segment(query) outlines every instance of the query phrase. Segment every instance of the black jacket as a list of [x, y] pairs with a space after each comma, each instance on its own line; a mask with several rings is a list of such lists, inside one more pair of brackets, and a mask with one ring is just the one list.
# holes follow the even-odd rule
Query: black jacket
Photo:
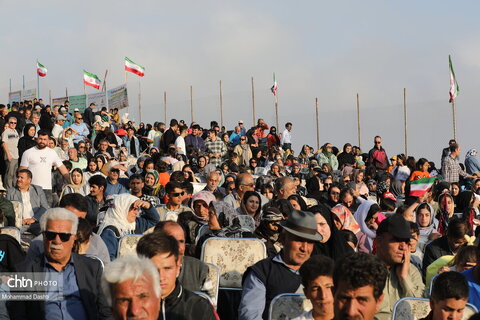
[[442, 237], [437, 239], [433, 241], [425, 247], [425, 250], [422, 265], [423, 270], [423, 275], [427, 274], [426, 273], [427, 267], [437, 259], [445, 255], [453, 255], [453, 253], [449, 246], [447, 236]]
[[159, 316], [159, 320], [168, 320], [172, 319], [179, 320], [216, 320], [215, 312], [212, 305], [204, 298], [194, 293], [183, 288], [177, 281], [176, 286], [172, 293], [163, 300], [162, 301], [162, 310]]
[[[101, 288], [102, 267], [99, 261], [73, 253], [75, 272], [82, 302], [88, 319], [113, 319], [111, 311], [107, 303], [106, 298]], [[38, 320], [45, 319], [45, 301], [15, 301], [7, 304], [10, 316], [12, 320], [19, 319], [27, 319]], [[16, 266], [16, 272], [43, 272], [44, 258], [43, 255], [32, 260], [27, 260]]]

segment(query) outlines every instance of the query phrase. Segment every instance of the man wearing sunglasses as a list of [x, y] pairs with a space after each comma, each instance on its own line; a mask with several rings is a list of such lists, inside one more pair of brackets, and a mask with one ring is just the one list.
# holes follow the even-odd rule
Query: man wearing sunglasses
[[375, 166], [376, 169], [384, 172], [388, 169], [389, 165], [389, 159], [385, 151], [382, 146], [382, 139], [379, 135], [374, 138], [374, 147], [369, 151], [368, 158], [368, 163], [371, 165]]
[[19, 155], [17, 146], [19, 139], [19, 135], [16, 129], [17, 123], [17, 118], [11, 116], [8, 120], [8, 127], [4, 131], [1, 136], [2, 140], [2, 145], [5, 155], [6, 170], [3, 183], [6, 189], [10, 188], [15, 186], [15, 181], [16, 171], [18, 167], [18, 161]]
[[84, 141], [90, 132], [87, 126], [83, 121], [83, 117], [81, 113], [79, 112], [75, 112], [74, 114], [75, 122], [69, 126], [77, 132], [77, 133], [74, 137], [74, 143], [77, 144], [81, 141]]
[[[102, 267], [99, 261], [72, 252], [78, 225], [78, 217], [69, 210], [62, 208], [54, 208], [49, 210], [40, 218], [40, 224], [43, 236], [44, 254], [32, 260], [27, 260], [17, 267], [17, 272], [44, 272], [48, 277], [57, 276], [63, 279], [63, 288], [60, 292], [64, 298], [58, 301], [20, 301], [13, 303], [9, 306], [10, 314], [22, 319], [102, 319], [113, 318], [101, 286]], [[50, 288], [57, 291], [58, 286]]]
[[177, 221], [178, 215], [183, 212], [193, 211], [182, 203], [186, 195], [182, 185], [178, 182], [174, 181], [171, 181], [166, 184], [165, 189], [166, 193], [167, 201], [166, 205], [158, 207], [157, 210], [160, 216], [160, 221], [169, 220]]

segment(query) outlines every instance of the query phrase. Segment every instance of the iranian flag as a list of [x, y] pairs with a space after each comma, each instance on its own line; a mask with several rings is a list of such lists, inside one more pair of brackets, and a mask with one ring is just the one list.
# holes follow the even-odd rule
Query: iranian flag
[[37, 74], [41, 77], [45, 77], [47, 74], [47, 68], [43, 65], [37, 61]]
[[430, 177], [428, 178], [424, 178], [412, 181], [411, 180], [410, 187], [410, 196], [420, 197], [430, 190], [433, 184], [436, 179], [436, 177]]
[[449, 54], [449, 58], [450, 78], [450, 90], [449, 92], [450, 98], [449, 102], [452, 103], [454, 99], [458, 96], [459, 92], [459, 88], [455, 75], [452, 62], [450, 55]]
[[276, 81], [275, 74], [274, 72], [273, 75], [273, 79], [274, 83], [272, 87], [271, 86], [271, 90], [275, 97], [277, 95], [278, 85]]
[[145, 72], [145, 68], [142, 66], [138, 64], [137, 64], [131, 60], [129, 58], [125, 57], [125, 71], [131, 72], [141, 77], [143, 77]]
[[97, 75], [90, 73], [84, 70], [84, 84], [90, 86], [91, 86], [97, 89], [100, 89], [100, 86], [101, 82]]

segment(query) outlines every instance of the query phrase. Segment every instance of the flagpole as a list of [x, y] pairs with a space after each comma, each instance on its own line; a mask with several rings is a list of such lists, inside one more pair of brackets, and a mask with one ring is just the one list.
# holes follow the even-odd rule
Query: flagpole
[[10, 77], [9, 82], [9, 92], [12, 92], [12, 80]]
[[49, 88], [49, 103], [51, 106], [52, 102], [51, 90]]
[[68, 90], [67, 86], [65, 89], [65, 93], [67, 100], [69, 99]]
[[358, 92], [356, 96], [357, 108], [357, 121], [358, 139], [358, 146], [361, 150], [361, 136], [360, 119], [360, 105], [359, 100], [359, 96]]
[[279, 126], [278, 113], [278, 98], [276, 93], [275, 95], [275, 106], [276, 122], [276, 126], [277, 130], [279, 130]]
[[220, 91], [219, 95], [220, 101], [220, 114], [221, 122], [221, 126], [222, 128], [224, 123], [223, 114], [223, 98], [222, 85], [222, 81], [221, 79], [219, 83], [220, 85]]
[[[37, 69], [37, 73], [36, 71], [37, 75], [37, 100], [40, 99], [40, 91], [39, 82], [39, 78], [38, 67]], [[38, 59], [37, 61], [37, 66], [38, 64]]]
[[142, 122], [142, 118], [141, 103], [141, 82], [139, 79], [139, 92], [138, 96], [139, 110], [139, 118], [140, 122]]
[[252, 75], [251, 80], [251, 91], [252, 99], [253, 117], [253, 125], [251, 126], [255, 126], [256, 122], [255, 102], [254, 85], [254, 79]]
[[25, 77], [26, 76], [22, 75], [23, 83], [23, 92], [25, 89]]
[[86, 88], [85, 81], [83, 85], [84, 91], [84, 95], [86, 95]]
[[407, 127], [407, 111], [406, 92], [406, 88], [404, 88], [403, 101], [404, 99], [404, 130], [405, 148], [405, 155], [408, 156], [408, 146]]
[[[125, 86], [127, 89], [127, 71], [125, 71]], [[127, 113], [129, 113], [129, 105], [127, 105]]]
[[164, 112], [165, 124], [167, 124], [167, 93], [168, 92], [164, 91]]
[[453, 130], [453, 135], [455, 141], [456, 139], [456, 112], [455, 103], [455, 99], [452, 99], [452, 110]]
[[193, 99], [193, 88], [191, 84], [190, 87], [190, 97], [191, 113], [191, 122], [194, 122], [194, 116]]
[[317, 150], [320, 149], [320, 143], [319, 126], [319, 115], [318, 102], [318, 98], [315, 98], [315, 102], [316, 118], [316, 126], [317, 144]]

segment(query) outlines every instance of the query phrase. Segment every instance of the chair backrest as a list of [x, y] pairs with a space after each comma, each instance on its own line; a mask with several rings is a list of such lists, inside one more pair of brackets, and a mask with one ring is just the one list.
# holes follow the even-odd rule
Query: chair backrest
[[208, 224], [204, 224], [206, 225], [202, 225], [198, 230], [197, 235], [195, 239], [195, 244], [197, 244], [202, 236], [210, 232], [210, 230]]
[[247, 229], [253, 233], [255, 230], [255, 221], [252, 216], [246, 215], [237, 215], [237, 217], [242, 228]]
[[433, 288], [433, 284], [436, 279], [437, 278], [439, 274], [434, 275], [431, 279], [430, 282], [428, 289], [428, 297], [430, 297], [432, 293]]
[[22, 227], [23, 209], [23, 203], [22, 203], [18, 201], [11, 201], [15, 214], [15, 227], [18, 227], [16, 228], [21, 229]]
[[213, 302], [210, 297], [210, 296], [203, 292], [199, 291], [192, 291], [196, 294], [205, 299], [209, 301], [210, 304], [216, 308], [213, 303]]
[[[421, 319], [427, 316], [431, 309], [429, 299], [424, 298], [406, 297], [397, 301], [394, 307], [392, 316], [392, 320], [416, 320]], [[467, 320], [474, 314], [478, 311], [476, 307], [470, 304], [467, 304], [463, 315], [462, 320]]]
[[310, 300], [306, 299], [305, 295], [301, 294], [289, 293], [284, 293], [286, 294], [281, 294], [274, 297], [270, 304], [268, 320], [278, 320], [291, 319], [299, 316], [303, 313], [312, 309], [312, 305]]
[[102, 267], [102, 271], [103, 270], [105, 266], [103, 261], [97, 256], [92, 254], [85, 254], [83, 255], [92, 259], [97, 260], [99, 261]]
[[141, 234], [132, 234], [130, 235], [126, 235], [120, 238], [118, 246], [117, 257], [126, 256], [124, 255], [132, 254], [136, 255], [136, 247], [138, 242], [143, 235]]
[[265, 167], [256, 167], [254, 171], [254, 174], [260, 176], [265, 175], [266, 172]]
[[216, 308], [218, 300], [218, 294], [220, 279], [220, 270], [217, 266], [210, 263], [206, 263], [208, 267], [209, 271], [208, 274], [208, 278], [207, 278], [209, 283], [208, 294], [213, 303], [214, 307]]
[[21, 233], [19, 228], [11, 226], [6, 226], [8, 227], [4, 227], [0, 228], [0, 233], [9, 235], [13, 237], [21, 244]]
[[202, 246], [201, 259], [202, 261], [216, 265], [220, 270], [220, 288], [227, 289], [240, 289], [242, 286], [242, 276], [248, 267], [267, 257], [264, 243], [260, 239], [246, 238], [225, 238], [213, 237], [206, 240]]

